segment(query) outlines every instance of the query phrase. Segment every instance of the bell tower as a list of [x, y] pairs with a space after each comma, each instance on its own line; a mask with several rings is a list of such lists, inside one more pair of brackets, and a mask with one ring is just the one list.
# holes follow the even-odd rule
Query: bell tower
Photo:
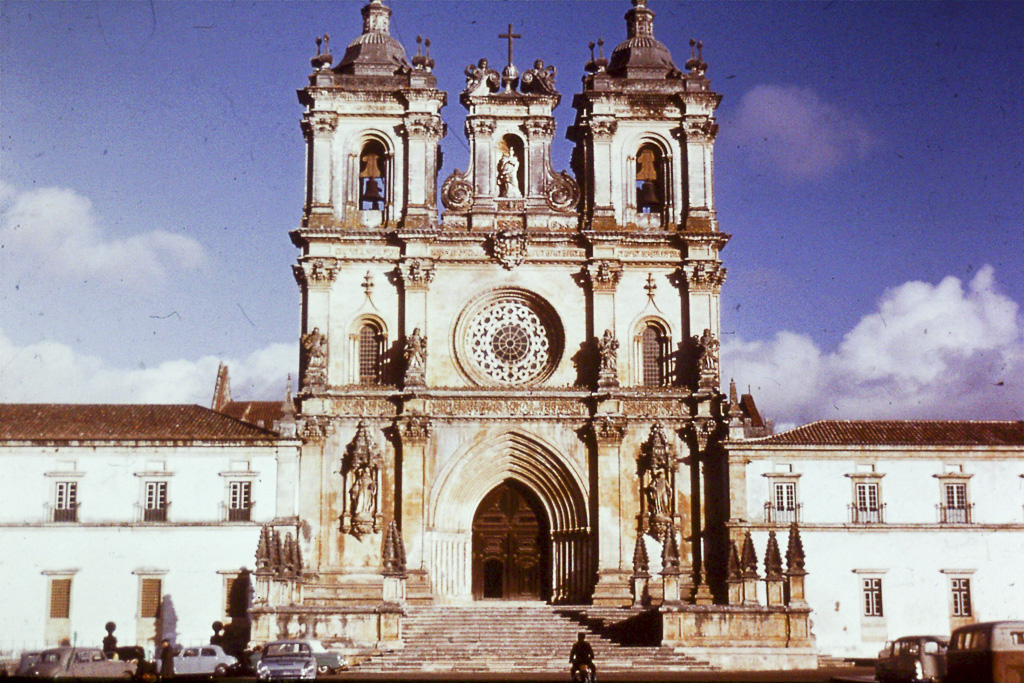
[[672, 231], [717, 231], [712, 183], [713, 140], [718, 129], [713, 114], [722, 97], [711, 91], [705, 73], [707, 66], [696, 52], [685, 64], [686, 74], [677, 69], [667, 48], [653, 36], [654, 13], [647, 7], [647, 0], [633, 0], [633, 6], [625, 15], [628, 39], [616, 47], [608, 60], [601, 53], [587, 64], [583, 91], [573, 99], [578, 116], [567, 137], [577, 143], [573, 168], [584, 189], [583, 214], [594, 230], [630, 228]]
[[334, 68], [327, 34], [317, 40], [318, 52], [311, 60], [314, 70], [307, 87], [298, 92], [300, 102], [307, 108], [302, 122], [307, 148], [307, 176], [304, 227], [354, 230], [404, 227], [423, 228], [436, 223], [435, 191], [439, 162], [438, 143], [445, 130], [439, 115], [447, 96], [437, 89], [427, 42], [427, 55], [419, 54], [409, 64], [403, 46], [389, 34], [391, 9], [378, 0], [372, 0], [362, 8], [363, 33], [347, 46], [339, 64]]

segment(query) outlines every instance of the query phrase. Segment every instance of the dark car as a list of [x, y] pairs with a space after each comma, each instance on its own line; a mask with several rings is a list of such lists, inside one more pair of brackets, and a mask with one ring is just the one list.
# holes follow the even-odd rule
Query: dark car
[[309, 642], [298, 640], [283, 640], [268, 643], [263, 650], [258, 661], [255, 665], [256, 676], [261, 680], [280, 679], [315, 679], [317, 672], [317, 663]]
[[945, 661], [948, 639], [943, 636], [905, 636], [889, 643], [879, 652], [875, 671], [877, 681], [882, 683], [915, 682], [923, 682], [938, 683], [945, 674]]

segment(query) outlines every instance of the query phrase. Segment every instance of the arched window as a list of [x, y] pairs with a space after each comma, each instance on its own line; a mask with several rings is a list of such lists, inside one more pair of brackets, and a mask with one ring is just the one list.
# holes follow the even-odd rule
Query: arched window
[[643, 386], [652, 387], [663, 386], [667, 384], [666, 360], [667, 350], [667, 336], [659, 326], [649, 323], [643, 327], [640, 337], [641, 374], [641, 382]]
[[639, 148], [636, 158], [636, 205], [638, 213], [658, 213], [664, 208], [666, 199], [664, 159], [662, 151], [658, 146], [652, 143], [645, 143]]
[[382, 381], [383, 351], [384, 338], [380, 329], [372, 323], [364, 323], [359, 331], [358, 340], [359, 384], [377, 384]]
[[361, 210], [381, 210], [387, 201], [387, 181], [386, 176], [387, 154], [383, 144], [377, 140], [369, 140], [362, 147], [359, 160], [360, 165], [359, 180], [359, 205]]

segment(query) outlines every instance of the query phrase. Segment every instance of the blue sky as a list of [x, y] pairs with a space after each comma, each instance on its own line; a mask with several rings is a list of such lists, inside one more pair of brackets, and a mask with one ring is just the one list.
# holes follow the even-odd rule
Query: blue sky
[[[730, 275], [723, 292], [723, 371], [755, 392], [764, 411], [784, 425], [824, 417], [1022, 417], [1024, 364], [1024, 110], [1024, 4], [1015, 2], [651, 2], [657, 35], [683, 65], [691, 36], [702, 40], [713, 88], [722, 95], [714, 172], [720, 224], [734, 238], [722, 254]], [[297, 255], [286, 234], [301, 218], [304, 155], [295, 90], [305, 85], [316, 36], [328, 32], [336, 55], [360, 32], [359, 2], [7, 2], [0, 13], [0, 401], [209, 401], [217, 361], [231, 362], [236, 396], [276, 397], [296, 365], [299, 295], [289, 269]], [[624, 38], [626, 2], [394, 1], [392, 31], [412, 56], [417, 34], [430, 38], [440, 87], [449, 93], [442, 179], [468, 159], [459, 100], [466, 65], [484, 56], [503, 65], [506, 47], [497, 37], [511, 23], [523, 37], [514, 47], [520, 68], [539, 58], [557, 67], [561, 94], [553, 165], [567, 169], [570, 147], [563, 137], [591, 39], [604, 38], [606, 54]]]

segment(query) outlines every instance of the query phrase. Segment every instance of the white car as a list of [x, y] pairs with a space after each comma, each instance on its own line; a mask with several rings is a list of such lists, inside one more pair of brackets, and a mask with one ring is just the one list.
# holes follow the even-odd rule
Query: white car
[[175, 675], [211, 675], [219, 677], [226, 676], [230, 668], [237, 663], [236, 658], [226, 654], [219, 645], [205, 645], [203, 646], [186, 648], [174, 657], [174, 667]]

